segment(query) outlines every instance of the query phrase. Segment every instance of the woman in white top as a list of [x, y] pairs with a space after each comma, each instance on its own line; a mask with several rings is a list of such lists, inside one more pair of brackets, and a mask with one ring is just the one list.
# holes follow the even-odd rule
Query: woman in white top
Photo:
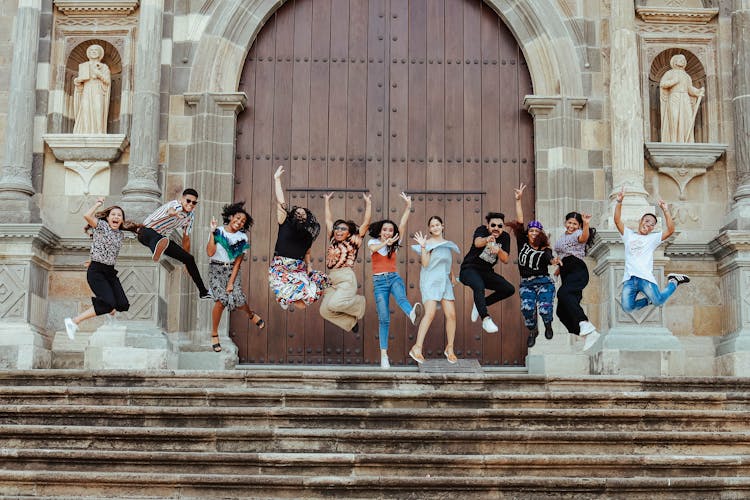
[[222, 215], [224, 226], [218, 228], [216, 219], [212, 218], [211, 225], [211, 233], [206, 249], [207, 253], [210, 258], [209, 277], [209, 285], [216, 300], [212, 313], [212, 347], [215, 352], [220, 352], [222, 348], [219, 342], [218, 328], [224, 309], [228, 307], [230, 311], [237, 309], [243, 310], [250, 318], [257, 327], [261, 329], [265, 327], [265, 323], [262, 318], [251, 310], [241, 286], [239, 271], [243, 257], [250, 247], [246, 231], [253, 225], [253, 218], [244, 210], [244, 202], [223, 206]]

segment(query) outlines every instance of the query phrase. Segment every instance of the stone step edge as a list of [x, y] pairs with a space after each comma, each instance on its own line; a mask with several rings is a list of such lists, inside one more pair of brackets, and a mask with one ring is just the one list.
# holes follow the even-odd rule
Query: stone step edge
[[249, 429], [245, 427], [205, 428], [165, 427], [127, 427], [26, 425], [0, 424], [0, 438], [11, 436], [25, 438], [32, 436], [58, 437], [113, 438], [156, 438], [173, 440], [179, 438], [201, 439], [211, 441], [218, 439], [313, 439], [398, 441], [446, 441], [473, 440], [489, 442], [493, 440], [556, 443], [570, 441], [578, 443], [591, 442], [671, 442], [718, 443], [729, 442], [750, 444], [750, 432], [738, 431], [543, 431], [536, 430], [520, 431], [462, 430], [346, 429], [263, 428]]
[[701, 390], [710, 392], [733, 391], [750, 391], [750, 377], [658, 377], [601, 375], [558, 377], [486, 372], [478, 374], [457, 373], [443, 374], [412, 372], [387, 372], [374, 367], [371, 371], [355, 371], [342, 367], [341, 369], [319, 370], [271, 370], [267, 369], [223, 371], [165, 370], [97, 370], [63, 369], [9, 370], [0, 372], [0, 386], [14, 381], [27, 385], [37, 385], [33, 381], [47, 380], [49, 385], [100, 385], [104, 381], [117, 381], [121, 384], [134, 385], [151, 385], [159, 387], [199, 382], [204, 386], [207, 381], [251, 387], [265, 380], [277, 385], [281, 382], [289, 383], [291, 387], [309, 386], [313, 383], [329, 383], [336, 387], [343, 383], [397, 383], [401, 385], [442, 384], [464, 383], [484, 387], [489, 384], [542, 386], [551, 389], [563, 390], [567, 387], [587, 392], [592, 387], [620, 389], [626, 385], [636, 391], [646, 390], [669, 391], [682, 386], [686, 391]]
[[267, 491], [276, 488], [292, 488], [299, 491], [310, 489], [350, 488], [357, 490], [372, 488], [383, 491], [390, 489], [413, 491], [447, 490], [452, 492], [521, 489], [525, 491], [547, 491], [551, 489], [581, 491], [628, 491], [651, 490], [673, 493], [677, 491], [750, 491], [750, 477], [676, 477], [586, 478], [515, 476], [488, 476], [478, 477], [456, 476], [425, 477], [405, 476], [345, 476], [261, 475], [135, 473], [101, 472], [13, 471], [2, 470], [0, 474], [0, 488], [5, 484], [44, 485], [48, 488], [57, 484], [76, 485], [82, 492], [87, 487], [100, 491], [103, 486], [123, 486], [131, 490], [136, 486], [148, 487], [165, 486], [176, 490], [208, 488], [214, 490], [235, 489], [245, 487], [260, 487]]
[[750, 454], [715, 455], [655, 454], [548, 454], [521, 455], [517, 454], [441, 454], [417, 453], [401, 454], [397, 453], [265, 452], [195, 452], [65, 449], [39, 449], [5, 448], [0, 451], [0, 460], [13, 459], [32, 461], [96, 461], [103, 464], [107, 461], [134, 462], [146, 467], [158, 463], [166, 464], [209, 463], [213, 465], [236, 464], [241, 466], [258, 465], [271, 466], [275, 464], [287, 467], [294, 465], [301, 466], [327, 466], [331, 464], [353, 466], [373, 466], [382, 465], [418, 468], [427, 465], [438, 465], [443, 467], [484, 466], [562, 466], [576, 468], [583, 466], [590, 467], [656, 467], [670, 469], [684, 467], [741, 467], [750, 466]]
[[245, 388], [139, 387], [118, 387], [110, 386], [98, 387], [56, 386], [0, 386], [0, 398], [21, 397], [90, 397], [94, 396], [131, 397], [151, 397], [157, 399], [164, 399], [180, 397], [194, 399], [228, 398], [253, 399], [273, 397], [277, 399], [296, 398], [311, 400], [342, 399], [354, 399], [373, 400], [379, 398], [403, 399], [407, 400], [426, 399], [431, 401], [445, 399], [456, 400], [510, 400], [550, 402], [565, 402], [569, 400], [599, 402], [617, 402], [628, 401], [639, 402], [682, 401], [690, 403], [705, 401], [719, 403], [733, 402], [747, 404], [750, 399], [750, 392], [719, 392], [715, 391], [699, 392], [676, 391], [670, 392], [646, 391], [590, 391], [586, 392], [572, 391], [507, 391], [492, 389], [469, 392], [462, 390], [436, 389], [319, 389], [313, 394], [307, 389], [252, 387]]
[[183, 420], [206, 417], [245, 418], [309, 418], [316, 417], [340, 420], [349, 418], [388, 419], [444, 420], [454, 418], [513, 419], [555, 420], [560, 419], [580, 419], [585, 426], [585, 419], [630, 420], [635, 419], [640, 422], [651, 419], [688, 420], [693, 423], [703, 420], [737, 421], [750, 423], [748, 411], [715, 409], [701, 410], [647, 408], [643, 409], [613, 408], [507, 408], [404, 408], [314, 407], [300, 406], [278, 407], [273, 406], [261, 407], [194, 406], [190, 407], [172, 406], [110, 405], [71, 404], [25, 405], [0, 405], [0, 418], [45, 417], [51, 420], [70, 419], [104, 418], [113, 420], [136, 417], [145, 417]]

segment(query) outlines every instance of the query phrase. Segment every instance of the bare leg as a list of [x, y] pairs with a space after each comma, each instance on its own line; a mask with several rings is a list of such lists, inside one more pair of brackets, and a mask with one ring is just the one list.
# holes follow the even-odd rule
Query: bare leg
[[[80, 324], [82, 321], [93, 318], [97, 316], [95, 311], [93, 307], [91, 307], [85, 311], [74, 318], [71, 319], [76, 325]], [[113, 309], [112, 313], [115, 311]]]
[[453, 347], [455, 338], [456, 322], [455, 301], [443, 299], [441, 302], [443, 310], [445, 315], [447, 343], [445, 351], [453, 354]]
[[437, 308], [437, 301], [432, 300], [426, 301], [423, 305], [425, 310], [423, 318], [419, 325], [417, 339], [414, 346], [420, 353], [428, 330], [435, 316]]
[[249, 316], [251, 321], [260, 329], [262, 329], [265, 327], [265, 323], [263, 319], [256, 313], [250, 309], [249, 305], [246, 303], [241, 306], [237, 308], [243, 311]]
[[212, 336], [218, 338], [218, 327], [224, 310], [224, 306], [220, 301], [216, 301], [212, 311]]
[[304, 309], [308, 306], [301, 300], [298, 300], [293, 303], [295, 307], [295, 308]]

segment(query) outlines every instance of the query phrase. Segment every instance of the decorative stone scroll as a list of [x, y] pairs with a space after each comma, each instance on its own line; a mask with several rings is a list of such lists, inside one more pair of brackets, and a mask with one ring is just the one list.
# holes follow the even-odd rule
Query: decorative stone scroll
[[48, 134], [43, 137], [52, 150], [56, 158], [64, 162], [64, 166], [76, 173], [81, 177], [84, 187], [82, 195], [89, 194], [91, 181], [96, 174], [109, 168], [110, 162], [116, 160], [128, 145], [128, 140], [124, 134], [93, 134], [89, 135], [75, 134]]
[[686, 143], [655, 143], [645, 143], [645, 155], [652, 167], [657, 169], [659, 173], [667, 175], [676, 182], [680, 190], [680, 200], [686, 200], [685, 188], [691, 180], [706, 173], [707, 169], [713, 166], [722, 154], [727, 150], [728, 144]]

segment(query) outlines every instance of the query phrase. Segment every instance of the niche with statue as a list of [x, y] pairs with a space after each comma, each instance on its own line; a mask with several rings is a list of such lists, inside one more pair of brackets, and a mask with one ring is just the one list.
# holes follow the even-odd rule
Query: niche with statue
[[649, 73], [649, 120], [651, 141], [645, 144], [646, 157], [654, 168], [673, 179], [678, 184], [681, 200], [686, 199], [685, 188], [691, 180], [706, 173], [726, 151], [728, 145], [709, 142], [710, 132], [706, 118], [709, 114], [707, 110], [707, 81], [705, 68], [694, 54], [687, 49], [671, 48], [660, 53], [652, 60]]
[[65, 110], [60, 126], [62, 133], [47, 134], [43, 137], [57, 159], [64, 162], [65, 167], [79, 175], [83, 183], [83, 195], [89, 194], [92, 179], [98, 174], [109, 169], [111, 162], [117, 160], [128, 144], [126, 133], [120, 133], [125, 126], [120, 117], [120, 108], [122, 92], [122, 64], [118, 50], [106, 40], [85, 40], [74, 47], [66, 61], [64, 73], [64, 86]]

